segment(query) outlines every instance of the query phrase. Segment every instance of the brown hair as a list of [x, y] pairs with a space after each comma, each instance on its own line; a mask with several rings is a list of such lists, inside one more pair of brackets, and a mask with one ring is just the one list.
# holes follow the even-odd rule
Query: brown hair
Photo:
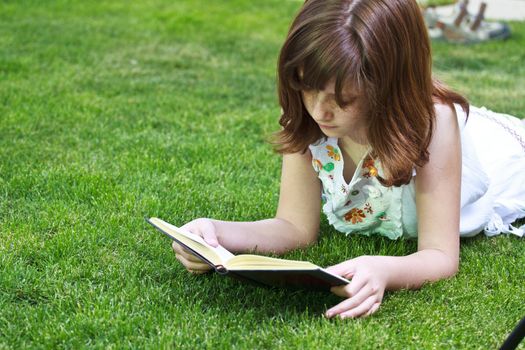
[[447, 88], [444, 84], [431, 77], [431, 47], [421, 11], [415, 0], [306, 0], [292, 24], [286, 40], [281, 49], [278, 64], [278, 91], [282, 114], [279, 122], [283, 129], [278, 134], [277, 149], [278, 153], [305, 152], [309, 145], [324, 137], [319, 127], [308, 113], [302, 102], [301, 90], [306, 88], [322, 90], [329, 81], [335, 81], [335, 95], [337, 104], [341, 107], [345, 105], [342, 89], [349, 84], [358, 89], [366, 101], [368, 141], [372, 149], [372, 156], [380, 160], [387, 175], [379, 180], [386, 186], [398, 186], [410, 182], [413, 166], [422, 166], [428, 162], [429, 156], [427, 149], [431, 139], [435, 115], [433, 103], [437, 100], [447, 104], [459, 103], [468, 114], [468, 103], [465, 98]]

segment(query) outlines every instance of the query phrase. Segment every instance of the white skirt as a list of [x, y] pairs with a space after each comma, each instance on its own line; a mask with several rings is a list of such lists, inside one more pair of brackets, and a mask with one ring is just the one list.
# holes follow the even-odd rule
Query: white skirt
[[517, 219], [525, 217], [525, 121], [509, 115], [496, 113], [483, 108], [478, 108], [471, 106], [468, 119], [460, 106], [455, 105], [461, 130], [463, 159], [462, 176], [461, 209], [460, 231], [462, 236], [472, 236], [483, 230], [485, 234], [491, 236], [502, 233], [510, 233], [523, 237], [525, 233], [525, 224], [518, 228], [512, 225]]

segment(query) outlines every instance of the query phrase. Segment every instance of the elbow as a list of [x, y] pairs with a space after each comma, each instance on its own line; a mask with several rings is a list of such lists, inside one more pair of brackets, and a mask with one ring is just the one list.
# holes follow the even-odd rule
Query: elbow
[[317, 242], [317, 234], [313, 235], [307, 235], [299, 234], [285, 244], [282, 245], [279, 249], [275, 249], [272, 253], [284, 254], [297, 249], [305, 249], [313, 245]]
[[289, 220], [282, 218], [275, 217], [279, 220], [284, 223], [285, 223], [290, 233], [287, 240], [286, 247], [285, 251], [296, 249], [302, 249], [307, 248], [311, 246], [317, 242], [319, 227], [315, 226], [308, 227], [302, 226], [300, 227]]
[[303, 228], [301, 229], [296, 227], [296, 233], [294, 239], [295, 245], [292, 249], [305, 249], [313, 245], [317, 242], [318, 236], [318, 229], [311, 228], [309, 229]]
[[458, 273], [459, 269], [459, 256], [450, 256], [445, 254], [447, 262], [444, 266], [444, 278], [451, 278], [455, 276]]
[[459, 269], [459, 258], [455, 258], [451, 264], [451, 266], [448, 272], [450, 272], [449, 273], [448, 277], [450, 278], [455, 276], [458, 273]]
[[309, 247], [313, 245], [317, 242], [318, 234], [317, 230], [316, 232], [303, 232], [301, 236], [301, 238], [298, 242], [298, 247], [296, 248], [304, 249]]
[[442, 278], [446, 279], [453, 278], [458, 272], [459, 268], [458, 264], [452, 265], [451, 263], [451, 266], [447, 266], [443, 273]]
[[440, 249], [432, 249], [427, 251], [429, 255], [427, 257], [427, 263], [432, 263], [428, 266], [433, 266], [430, 273], [434, 277], [430, 277], [427, 281], [434, 281], [451, 278], [455, 276], [458, 272], [459, 268], [459, 253], [457, 254], [448, 253]]

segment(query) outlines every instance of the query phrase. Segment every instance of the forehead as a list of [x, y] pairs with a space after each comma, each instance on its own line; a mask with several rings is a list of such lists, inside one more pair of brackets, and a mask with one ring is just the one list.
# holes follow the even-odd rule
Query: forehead
[[[354, 96], [359, 94], [357, 87], [353, 84], [349, 82], [345, 82], [347, 83], [343, 87], [342, 85], [341, 93], [342, 95], [349, 96]], [[335, 79], [330, 79], [326, 84], [322, 90], [328, 94], [334, 94], [336, 93], [335, 84]]]
[[[329, 72], [323, 69], [319, 69], [320, 67], [310, 66], [303, 63], [295, 69], [299, 80], [299, 84], [308, 87], [308, 89], [313, 89], [324, 92], [329, 95], [335, 95], [340, 94], [340, 96], [352, 97], [360, 95], [360, 90], [356, 80], [353, 79], [346, 75], [342, 72], [334, 72], [335, 76], [330, 74]], [[338, 76], [341, 85], [337, 88], [337, 73], [342, 73]]]

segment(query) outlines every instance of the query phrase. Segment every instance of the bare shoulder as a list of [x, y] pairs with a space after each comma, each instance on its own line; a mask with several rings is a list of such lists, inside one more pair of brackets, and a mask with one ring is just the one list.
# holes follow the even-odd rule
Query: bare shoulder
[[456, 124], [457, 119], [456, 112], [453, 106], [449, 105], [450, 104], [439, 103], [435, 103], [434, 106], [436, 118], [436, 125], [439, 125], [444, 123], [447, 124], [447, 123]]
[[436, 169], [441, 169], [455, 164], [451, 160], [456, 158], [461, 159], [461, 150], [460, 131], [455, 110], [453, 106], [442, 103], [435, 103], [435, 114], [436, 116], [431, 140], [428, 147], [429, 157], [429, 162], [420, 169], [420, 174], [428, 173], [429, 177], [434, 177], [436, 173]]
[[311, 177], [312, 175], [316, 176], [312, 166], [312, 157], [311, 152], [308, 151], [303, 153], [301, 152], [286, 154], [283, 155], [283, 171], [293, 174], [293, 177], [301, 177], [307, 174]]
[[307, 151], [303, 153], [304, 152], [288, 153], [283, 155], [283, 158], [290, 159], [291, 159], [295, 161], [304, 163], [306, 162], [310, 163], [312, 159], [312, 155], [310, 151], [308, 149]]
[[[437, 103], [434, 105], [435, 111], [435, 122], [434, 126], [433, 135], [431, 142], [430, 148], [434, 148], [437, 147], [448, 144], [454, 139], [459, 137], [459, 128], [457, 119], [456, 112], [453, 106], [447, 104], [441, 103]], [[432, 149], [428, 150], [432, 152]]]

